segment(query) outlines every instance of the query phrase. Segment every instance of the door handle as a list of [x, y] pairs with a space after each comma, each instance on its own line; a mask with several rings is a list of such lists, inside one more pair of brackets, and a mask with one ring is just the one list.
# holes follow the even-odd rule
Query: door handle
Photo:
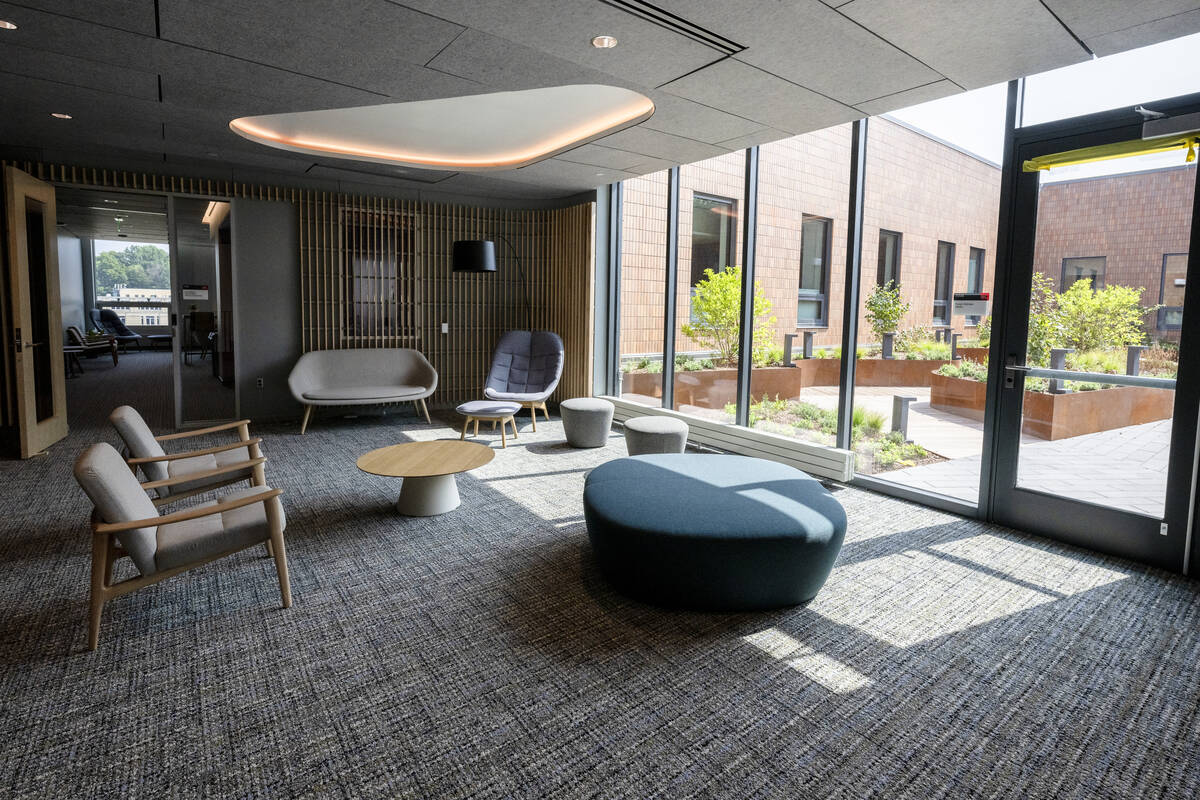
[[1023, 365], [1017, 365], [1017, 355], [1010, 354], [1006, 357], [1004, 376], [1004, 388], [1009, 389], [1015, 388], [1016, 384], [1016, 376], [1023, 371]]

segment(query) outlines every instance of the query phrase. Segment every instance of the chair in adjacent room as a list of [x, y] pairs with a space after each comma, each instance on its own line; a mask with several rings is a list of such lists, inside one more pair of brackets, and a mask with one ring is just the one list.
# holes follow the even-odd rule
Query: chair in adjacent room
[[[260, 448], [261, 438], [250, 438], [248, 419], [197, 430], [155, 436], [138, 411], [130, 406], [120, 406], [111, 413], [109, 419], [124, 443], [127, 451], [126, 463], [135, 473], [139, 468], [147, 480], [143, 485], [157, 494], [159, 503], [182, 498], [247, 480], [251, 486], [266, 486], [264, 462]], [[225, 444], [169, 454], [163, 449], [163, 443], [186, 443], [188, 439], [226, 431], [236, 432], [238, 439]]]
[[564, 362], [564, 346], [560, 336], [550, 331], [521, 331], [507, 331], [501, 338], [495, 349], [484, 392], [485, 397], [490, 400], [515, 402], [531, 410], [534, 431], [536, 432], [536, 412], [540, 408], [549, 420], [545, 401], [553, 393], [561, 378]]
[[110, 308], [92, 309], [92, 319], [99, 329], [108, 333], [114, 337], [121, 346], [127, 349], [129, 343], [135, 343], [141, 349], [142, 336], [128, 328], [114, 311]]
[[[99, 442], [86, 449], [75, 462], [73, 475], [95, 506], [92, 516], [92, 560], [89, 623], [89, 649], [96, 650], [104, 604], [109, 600], [250, 547], [267, 542], [275, 562], [284, 609], [292, 606], [283, 534], [286, 524], [279, 490], [264, 485], [236, 490], [214, 500], [163, 516], [113, 446]], [[116, 561], [128, 555], [140, 574], [114, 583], [112, 570]], [[167, 482], [179, 486], [188, 479], [182, 478]], [[240, 465], [229, 465], [226, 470], [236, 470]]]
[[118, 363], [118, 356], [116, 342], [107, 336], [90, 338], [84, 335], [78, 327], [73, 325], [66, 328], [66, 342], [67, 347], [79, 348], [82, 355], [88, 358], [94, 358], [100, 355], [110, 355], [115, 367]]

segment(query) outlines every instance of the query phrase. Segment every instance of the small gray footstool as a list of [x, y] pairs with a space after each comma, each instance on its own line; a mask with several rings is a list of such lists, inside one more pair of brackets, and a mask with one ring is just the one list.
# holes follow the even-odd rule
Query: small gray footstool
[[492, 421], [493, 431], [499, 422], [502, 438], [502, 447], [507, 448], [505, 426], [511, 424], [514, 438], [518, 438], [514, 416], [521, 408], [520, 404], [513, 402], [491, 401], [483, 401], [469, 401], [458, 406], [455, 410], [466, 418], [460, 439], [464, 440], [469, 426], [474, 423], [473, 436], [478, 436], [479, 421]]
[[630, 456], [649, 454], [678, 453], [684, 452], [689, 430], [687, 424], [680, 420], [664, 416], [645, 416], [628, 419], [624, 424], [627, 450]]
[[567, 442], [573, 448], [592, 448], [604, 446], [607, 441], [615, 409], [611, 402], [599, 398], [581, 397], [564, 400], [559, 407]]

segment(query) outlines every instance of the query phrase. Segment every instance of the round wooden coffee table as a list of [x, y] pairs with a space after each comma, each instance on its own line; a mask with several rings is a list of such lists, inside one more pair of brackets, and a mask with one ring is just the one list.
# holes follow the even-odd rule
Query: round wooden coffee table
[[358, 458], [357, 465], [360, 470], [376, 475], [404, 478], [396, 505], [398, 512], [408, 516], [430, 516], [446, 513], [458, 507], [461, 502], [454, 475], [488, 464], [496, 455], [491, 448], [475, 443], [452, 440], [437, 441], [397, 444], [368, 452]]

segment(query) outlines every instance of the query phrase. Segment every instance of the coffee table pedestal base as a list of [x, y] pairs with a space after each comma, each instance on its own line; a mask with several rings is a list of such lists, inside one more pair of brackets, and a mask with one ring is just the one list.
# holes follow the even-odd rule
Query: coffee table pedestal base
[[458, 507], [461, 502], [454, 473], [440, 476], [420, 477], [404, 477], [396, 505], [397, 511], [405, 516], [431, 516], [446, 513]]

